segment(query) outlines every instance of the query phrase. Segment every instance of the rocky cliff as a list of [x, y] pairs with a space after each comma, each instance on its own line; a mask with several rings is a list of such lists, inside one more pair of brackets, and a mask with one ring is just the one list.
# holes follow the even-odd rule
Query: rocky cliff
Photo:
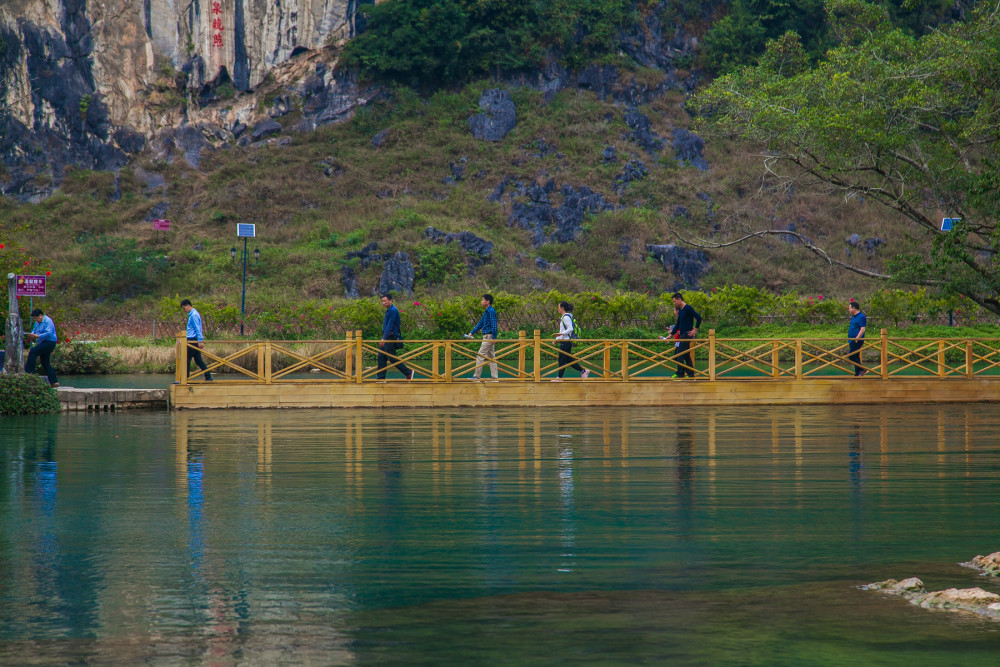
[[[188, 124], [213, 123], [225, 128], [255, 120], [256, 101], [244, 100], [241, 107], [202, 113], [202, 105], [254, 88], [273, 70], [300, 53], [343, 41], [354, 33], [357, 6], [372, 0], [6, 0], [0, 6], [0, 157], [6, 173], [0, 172], [0, 189], [26, 200], [44, 196], [53, 180], [57, 183], [66, 164], [98, 169], [115, 169], [159, 131]], [[327, 73], [323, 85], [329, 83], [331, 67], [314, 65], [313, 75]]]

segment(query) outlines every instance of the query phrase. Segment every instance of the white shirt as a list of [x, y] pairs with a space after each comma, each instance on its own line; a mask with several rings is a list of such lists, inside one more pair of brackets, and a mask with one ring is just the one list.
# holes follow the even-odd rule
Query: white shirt
[[567, 313], [560, 318], [560, 329], [556, 340], [569, 340], [573, 331], [573, 319], [571, 314]]

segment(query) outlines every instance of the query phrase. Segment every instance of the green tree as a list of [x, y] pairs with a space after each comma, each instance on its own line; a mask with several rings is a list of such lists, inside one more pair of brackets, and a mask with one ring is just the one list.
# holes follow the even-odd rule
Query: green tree
[[[760, 65], [740, 69], [713, 82], [691, 103], [701, 117], [701, 130], [732, 136], [767, 147], [763, 160], [766, 169], [800, 188], [811, 185], [880, 203], [911, 223], [926, 242], [926, 254], [900, 256], [890, 263], [888, 277], [905, 283], [936, 285], [948, 292], [963, 293], [991, 311], [1000, 314], [1000, 282], [995, 251], [1000, 240], [1000, 122], [1000, 7], [994, 1], [979, 4], [967, 20], [917, 38], [894, 26], [885, 9], [857, 0], [831, 0], [827, 6], [828, 19], [845, 41], [814, 66], [779, 68], [776, 63], [803, 62], [787, 40], [771, 42]], [[951, 232], [939, 231], [940, 218], [945, 214], [963, 219]], [[827, 257], [828, 261], [868, 275], [876, 275]], [[758, 230], [745, 238], [781, 232], [777, 230]], [[808, 242], [807, 248], [824, 255], [823, 250]]]

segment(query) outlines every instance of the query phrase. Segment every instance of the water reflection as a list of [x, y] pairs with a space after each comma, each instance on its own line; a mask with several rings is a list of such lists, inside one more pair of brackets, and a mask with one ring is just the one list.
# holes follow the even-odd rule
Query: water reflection
[[[912, 564], [940, 568], [999, 547], [989, 542], [1000, 464], [995, 435], [1000, 420], [988, 406], [960, 405], [940, 407], [852, 408], [847, 416], [832, 408], [692, 408], [679, 415], [642, 408], [553, 413], [544, 410], [394, 411], [242, 411], [68, 415], [45, 420], [6, 420], [0, 458], [0, 662], [9, 662], [29, 644], [55, 662], [90, 659], [136, 661], [288, 660], [328, 662], [379, 662], [401, 649], [414, 663], [427, 659], [409, 632], [434, 612], [442, 633], [468, 628], [469, 618], [454, 618], [440, 610], [461, 599], [472, 609], [523, 598], [526, 615], [545, 606], [547, 594], [582, 596], [608, 590], [626, 606], [631, 596], [690, 594], [685, 604], [704, 606], [730, 588], [790, 590], [827, 581], [850, 591], [859, 580], [914, 574]], [[662, 642], [700, 655], [673, 618], [655, 632]], [[434, 659], [461, 662], [461, 634]], [[797, 631], [793, 620], [770, 619], [778, 633]], [[815, 599], [800, 611], [807, 617], [830, 603]], [[608, 617], [608, 634], [597, 632], [585, 642], [614, 642]], [[403, 637], [401, 644], [385, 644], [376, 629]]]

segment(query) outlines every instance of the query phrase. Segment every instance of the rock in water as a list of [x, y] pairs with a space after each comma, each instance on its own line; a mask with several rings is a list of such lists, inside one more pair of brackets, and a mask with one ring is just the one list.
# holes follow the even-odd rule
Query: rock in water
[[483, 93], [479, 101], [479, 106], [484, 112], [469, 117], [469, 123], [473, 134], [477, 139], [491, 141], [501, 141], [516, 125], [516, 109], [508, 91], [499, 89], [489, 89]]

